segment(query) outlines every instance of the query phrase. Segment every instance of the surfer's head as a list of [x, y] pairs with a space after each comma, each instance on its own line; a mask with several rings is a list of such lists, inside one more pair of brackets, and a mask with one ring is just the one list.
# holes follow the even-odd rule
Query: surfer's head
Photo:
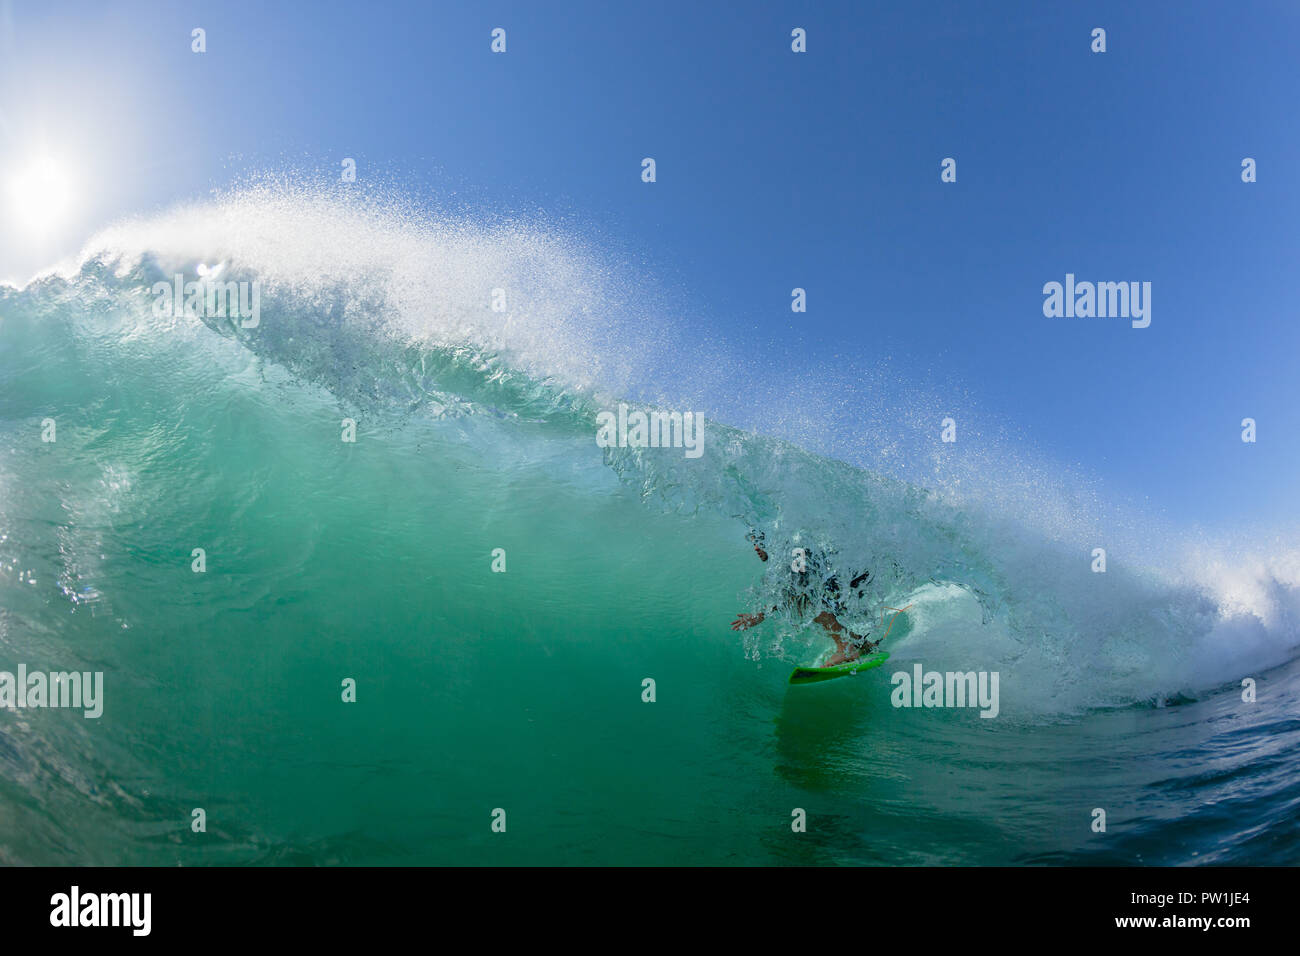
[[763, 546], [765, 542], [765, 538], [764, 533], [756, 529], [751, 528], [746, 537], [753, 545], [755, 551], [762, 561], [766, 562], [768, 559], [768, 555]]

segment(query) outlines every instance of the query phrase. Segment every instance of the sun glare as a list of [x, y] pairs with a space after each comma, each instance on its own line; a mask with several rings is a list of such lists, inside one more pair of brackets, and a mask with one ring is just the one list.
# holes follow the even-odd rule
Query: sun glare
[[65, 222], [73, 207], [75, 196], [73, 180], [66, 167], [54, 157], [43, 155], [33, 159], [10, 181], [4, 217], [9, 228], [23, 231], [30, 235], [43, 236], [51, 233]]

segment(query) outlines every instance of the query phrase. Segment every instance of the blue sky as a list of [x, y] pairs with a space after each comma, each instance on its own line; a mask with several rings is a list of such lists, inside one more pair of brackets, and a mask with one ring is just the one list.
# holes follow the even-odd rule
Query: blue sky
[[[1300, 338], [1295, 311], [1300, 124], [1295, 123], [1300, 6], [1292, 2], [1044, 3], [533, 3], [0, 3], [0, 165], [12, 173], [40, 142], [78, 157], [78, 207], [63, 233], [42, 246], [8, 228], [0, 237], [0, 277], [27, 273], [114, 217], [205, 195], [257, 167], [334, 168], [348, 155], [368, 169], [401, 170], [411, 191], [452, 192], [500, 210], [546, 210], [615, 238], [686, 288], [713, 334], [768, 349], [797, 322], [800, 342], [840, 354], [890, 357], [901, 376], [970, 392], [986, 416], [1010, 423], [1045, 456], [1101, 474], [1118, 495], [1144, 497], [1175, 518], [1221, 527], [1295, 520], [1300, 438]], [[1152, 326], [1139, 330], [1118, 319], [1045, 319], [1041, 286], [1070, 272], [1082, 280], [1152, 282]], [[792, 287], [808, 289], [809, 313], [791, 316]], [[489, 53], [490, 30], [508, 30], [508, 53]], [[639, 180], [641, 157], [657, 158], [658, 183]], [[790, 52], [790, 30], [808, 30], [808, 54]], [[1258, 420], [1258, 444], [1240, 442], [1240, 421]], [[189, 33], [206, 28], [208, 53], [191, 54]], [[958, 182], [940, 183], [942, 158], [957, 159]], [[1257, 159], [1259, 182], [1241, 182], [1242, 158]], [[1090, 52], [1092, 28], [1107, 29], [1107, 53]]]

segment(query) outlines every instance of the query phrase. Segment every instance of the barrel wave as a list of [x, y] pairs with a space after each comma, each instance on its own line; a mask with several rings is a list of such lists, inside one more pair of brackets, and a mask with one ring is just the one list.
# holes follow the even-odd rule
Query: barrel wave
[[[0, 862], [15, 864], [1297, 863], [1300, 556], [1275, 542], [1229, 551], [1126, 518], [1003, 440], [957, 462], [938, 440], [940, 415], [915, 395], [888, 405], [889, 373], [845, 383], [828, 374], [811, 393], [836, 396], [832, 410], [775, 376], [745, 379], [743, 344], [705, 339], [661, 303], [653, 282], [595, 244], [544, 223], [439, 214], [397, 200], [264, 184], [103, 230], [76, 259], [17, 287], [0, 285], [0, 668], [104, 673], [103, 715], [21, 706], [0, 713]], [[909, 607], [912, 628], [891, 642], [885, 667], [818, 686], [788, 687], [788, 670], [826, 647], [820, 627], [788, 610], [738, 635], [731, 619], [778, 602], [791, 553], [810, 548], [847, 576], [870, 569], [871, 587], [848, 598], [846, 624], [879, 637], [893, 608]], [[704, 453], [694, 459], [676, 447], [600, 447], [596, 416], [620, 404], [703, 416]], [[998, 718], [967, 708], [896, 707], [891, 674], [922, 670], [1000, 674]], [[216, 272], [260, 289], [257, 321], [159, 307], [159, 287]], [[744, 537], [760, 529], [775, 560], [761, 564]], [[877, 429], [870, 454], [853, 443], [850, 422]], [[808, 813], [808, 832], [791, 833], [794, 810]]]

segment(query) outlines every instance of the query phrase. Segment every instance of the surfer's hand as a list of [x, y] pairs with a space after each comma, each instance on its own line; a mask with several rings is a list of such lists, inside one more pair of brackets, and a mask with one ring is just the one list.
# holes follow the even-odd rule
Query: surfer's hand
[[764, 618], [764, 614], [760, 613], [756, 614], [745, 614], [741, 613], [731, 624], [731, 629], [735, 631], [743, 630], [756, 625], [762, 622]]

